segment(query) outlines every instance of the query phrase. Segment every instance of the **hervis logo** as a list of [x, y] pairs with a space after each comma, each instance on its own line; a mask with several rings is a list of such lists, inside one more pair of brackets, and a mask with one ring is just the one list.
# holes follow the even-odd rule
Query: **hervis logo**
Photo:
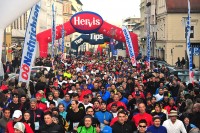
[[97, 32], [103, 23], [103, 20], [101, 16], [93, 12], [85, 11], [78, 13], [72, 16], [70, 20], [71, 25], [72, 25], [77, 32], [83, 33], [87, 34]]

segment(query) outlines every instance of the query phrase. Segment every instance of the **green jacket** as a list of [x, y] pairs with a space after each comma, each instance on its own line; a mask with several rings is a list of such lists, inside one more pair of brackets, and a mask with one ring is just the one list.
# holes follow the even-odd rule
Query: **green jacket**
[[95, 128], [92, 126], [91, 126], [88, 128], [87, 128], [84, 126], [80, 126], [79, 128], [78, 126], [78, 130], [77, 128], [78, 133], [96, 133], [96, 128]]

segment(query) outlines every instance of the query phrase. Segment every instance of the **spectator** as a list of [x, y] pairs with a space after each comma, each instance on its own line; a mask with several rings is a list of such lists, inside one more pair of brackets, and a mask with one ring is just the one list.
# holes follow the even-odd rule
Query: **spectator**
[[30, 112], [26, 111], [25, 113], [24, 111], [23, 118], [22, 122], [23, 120], [23, 122], [28, 124], [34, 132], [35, 129], [35, 126], [33, 122], [31, 122], [30, 117], [31, 119], [31, 115]]
[[83, 106], [84, 104], [85, 109], [90, 106], [94, 107], [93, 106], [93, 104], [89, 102], [89, 96], [88, 95], [84, 95]]
[[178, 120], [177, 117], [178, 116], [177, 111], [173, 110], [171, 110], [169, 115], [170, 119], [169, 119], [165, 121], [164, 120], [163, 126], [167, 129], [167, 133], [178, 133], [182, 132], [183, 133], [187, 133], [187, 132], [182, 121]]
[[60, 103], [58, 106], [59, 112], [60, 115], [65, 119], [67, 115], [67, 111], [66, 113], [64, 104]]
[[28, 110], [30, 113], [30, 122], [33, 123], [34, 123], [35, 127], [34, 131], [35, 133], [39, 132], [39, 129], [42, 124], [43, 124], [44, 120], [44, 114], [42, 110], [38, 108], [37, 107], [37, 100], [35, 98], [31, 98], [33, 99], [30, 99], [30, 109]]
[[106, 103], [104, 100], [101, 104], [101, 111], [96, 112], [94, 116], [94, 117], [98, 119], [100, 123], [100, 129], [103, 130], [103, 128], [106, 126], [104, 125], [109, 125], [109, 124], [111, 121], [113, 117], [111, 113], [106, 110]]
[[[14, 133], [15, 128], [14, 130], [14, 124], [18, 122], [21, 122], [22, 120], [22, 112], [19, 110], [15, 110], [12, 117], [13, 117], [13, 120], [8, 122], [6, 126], [6, 128], [5, 132], [8, 133]], [[24, 123], [23, 123], [25, 127], [26, 131], [26, 133], [34, 133], [30, 126], [28, 124]]]
[[137, 129], [138, 133], [146, 133], [147, 127], [147, 123], [145, 119], [141, 119], [138, 124]]
[[25, 125], [21, 122], [17, 122], [14, 126], [14, 132], [17, 133], [24, 133], [25, 131]]
[[62, 100], [63, 99], [59, 98], [60, 92], [57, 90], [56, 89], [53, 93], [54, 100], [58, 102], [56, 103], [60, 103]]
[[[87, 115], [91, 115], [92, 117], [92, 126], [95, 127], [99, 127], [100, 125], [100, 123], [97, 118], [94, 118], [94, 109], [90, 106], [86, 108], [86, 113]], [[84, 120], [80, 120], [82, 121], [80, 122], [78, 128], [80, 126], [84, 126]]]
[[67, 93], [64, 98], [65, 99], [60, 102], [60, 103], [64, 104], [65, 109], [66, 111], [71, 102], [71, 99], [69, 93]]
[[153, 116], [159, 116], [161, 121], [161, 126], [163, 122], [167, 119], [166, 114], [162, 112], [162, 109], [159, 103], [156, 103], [154, 107], [155, 110], [153, 110], [155, 111], [150, 114]]
[[126, 113], [124, 111], [120, 111], [119, 113], [118, 111], [117, 118], [118, 116], [118, 121], [116, 122], [115, 123], [112, 127], [112, 133], [123, 133], [121, 132], [126, 133], [132, 133], [133, 131], [132, 126], [127, 123], [126, 122]]
[[[36, 108], [42, 110], [43, 112], [47, 110], [47, 105], [46, 104], [41, 102], [42, 96], [42, 94], [38, 93], [36, 93]], [[34, 98], [34, 100], [35, 100], [35, 99]]]
[[190, 123], [190, 120], [188, 116], [184, 116], [183, 120], [185, 128], [187, 132], [188, 133], [192, 130], [190, 129], [196, 128], [196, 126]]
[[3, 116], [0, 120], [0, 132], [3, 133], [5, 132], [6, 126], [9, 121], [11, 121], [10, 114], [10, 109], [9, 108], [5, 108], [4, 110], [3, 108]]
[[135, 124], [137, 128], [138, 125], [140, 120], [145, 119], [146, 120], [146, 124], [148, 124], [145, 126], [149, 126], [152, 125], [152, 116], [150, 114], [146, 113], [145, 109], [146, 111], [146, 107], [144, 103], [139, 103], [138, 106], [139, 113], [135, 115], [132, 117], [132, 120]]
[[30, 107], [29, 99], [26, 98], [26, 95], [21, 95], [20, 101], [21, 105], [20, 109], [22, 112], [23, 113], [29, 109]]
[[107, 101], [110, 97], [110, 92], [106, 90], [106, 89], [103, 85], [100, 89], [99, 93], [102, 98], [102, 100], [107, 102]]
[[117, 107], [122, 106], [126, 109], [127, 108], [125, 104], [123, 102], [119, 101], [120, 99], [119, 100], [119, 95], [117, 94], [115, 94], [113, 98], [114, 101], [112, 103], [108, 104], [107, 109], [109, 112], [111, 109], [111, 105], [114, 103], [118, 104], [117, 105]]
[[147, 133], [149, 132], [156, 133], [167, 133], [167, 129], [163, 126], [161, 124], [161, 118], [157, 115], [158, 116], [154, 116], [153, 119], [153, 125], [147, 128]]
[[57, 101], [53, 99], [53, 93], [51, 92], [49, 92], [47, 98], [47, 100], [45, 102], [47, 106], [48, 109], [50, 107], [50, 103], [51, 101], [55, 102], [55, 106], [57, 107], [58, 106], [58, 102]]
[[39, 130], [41, 133], [45, 132], [46, 133], [58, 132], [59, 133], [65, 133], [65, 131], [63, 131], [63, 129], [60, 125], [56, 124], [53, 122], [52, 113], [51, 112], [47, 112], [44, 114], [44, 118], [45, 124], [41, 125]]
[[81, 109], [78, 107], [79, 105], [78, 101], [72, 100], [71, 104], [71, 108], [68, 112], [68, 114], [66, 118], [66, 121], [69, 122], [70, 122], [69, 129], [69, 131], [73, 130], [77, 130], [77, 128], [79, 124], [80, 121], [84, 118], [85, 114], [85, 113], [84, 109]]
[[100, 130], [98, 126], [94, 127], [93, 128], [92, 121], [92, 116], [90, 115], [86, 115], [83, 120], [84, 120], [84, 126], [79, 126], [77, 130], [78, 133], [89, 133], [87, 132], [92, 133], [100, 133]]
[[8, 108], [12, 109], [10, 110], [11, 112], [11, 116], [12, 116], [15, 110], [19, 110], [21, 105], [19, 102], [19, 97], [17, 93], [14, 93], [12, 97], [12, 101], [13, 102], [9, 103]]

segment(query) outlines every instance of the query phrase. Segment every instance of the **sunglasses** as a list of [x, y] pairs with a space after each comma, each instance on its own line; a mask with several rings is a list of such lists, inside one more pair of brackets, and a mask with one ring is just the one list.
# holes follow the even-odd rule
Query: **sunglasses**
[[139, 127], [144, 128], [146, 128], [146, 126], [143, 126], [139, 125]]

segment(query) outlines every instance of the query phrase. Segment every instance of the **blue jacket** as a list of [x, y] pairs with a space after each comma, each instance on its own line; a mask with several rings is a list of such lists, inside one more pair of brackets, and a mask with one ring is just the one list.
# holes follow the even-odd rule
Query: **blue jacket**
[[105, 120], [109, 122], [111, 122], [111, 121], [113, 117], [113, 116], [110, 112], [106, 111], [105, 112], [103, 111], [99, 111], [94, 114], [94, 118], [97, 118], [98, 119], [100, 123], [104, 123], [104, 119]]
[[67, 110], [68, 106], [71, 102], [71, 101], [68, 102], [65, 100], [61, 101], [60, 103], [64, 104], [65, 108], [65, 112]]
[[100, 133], [112, 133], [112, 128], [111, 127], [106, 125]]
[[167, 133], [167, 131], [165, 127], [163, 126], [156, 127], [153, 125], [149, 127], [148, 127], [146, 132], [159, 133]]
[[88, 86], [87, 86], [89, 90], [91, 90], [95, 87], [94, 86], [93, 84], [88, 84]]
[[108, 91], [107, 90], [103, 96], [102, 91], [99, 91], [99, 93], [103, 100], [106, 101], [110, 98], [110, 92]]
[[128, 99], [124, 97], [121, 97], [123, 98], [119, 100], [124, 103], [126, 105], [128, 105]]

